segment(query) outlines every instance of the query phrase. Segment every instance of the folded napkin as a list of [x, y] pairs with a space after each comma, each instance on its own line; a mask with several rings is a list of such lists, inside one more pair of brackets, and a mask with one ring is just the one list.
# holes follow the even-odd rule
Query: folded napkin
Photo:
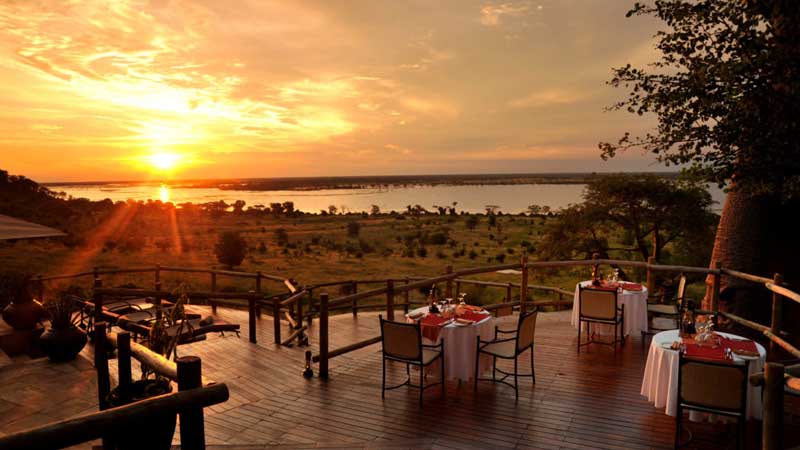
[[745, 340], [731, 339], [723, 337], [721, 344], [723, 347], [730, 348], [733, 352], [743, 356], [753, 356], [755, 357], [760, 356], [756, 345], [754, 341], [750, 340]]
[[441, 330], [445, 323], [450, 320], [434, 314], [428, 314], [420, 320], [422, 336], [433, 341], [437, 341]]
[[487, 315], [471, 311], [465, 311], [457, 317], [463, 320], [473, 322], [478, 322], [485, 319]]
[[485, 310], [482, 308], [483, 307], [465, 304], [460, 306], [461, 309], [478, 312]]
[[624, 290], [631, 291], [643, 291], [644, 288], [641, 284], [629, 282], [620, 282], [619, 284]]
[[708, 346], [701, 346], [695, 343], [685, 343], [685, 349], [684, 354], [686, 357], [717, 361], [726, 361], [725, 347], [721, 346], [712, 347]]

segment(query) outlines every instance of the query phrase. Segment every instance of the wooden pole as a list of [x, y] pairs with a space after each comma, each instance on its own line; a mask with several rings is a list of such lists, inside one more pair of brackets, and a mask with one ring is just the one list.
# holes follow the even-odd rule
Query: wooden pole
[[[211, 293], [216, 292], [217, 286], [217, 274], [212, 272], [210, 275], [211, 275]], [[212, 309], [212, 313], [216, 314], [217, 310], [217, 304], [213, 302], [211, 303]]]
[[513, 283], [508, 282], [506, 290], [507, 290], [505, 302], [511, 302], [513, 301], [512, 296], [512, 291]]
[[[647, 262], [648, 263], [647, 270], [646, 281], [648, 292], [648, 297], [652, 299], [656, 296], [655, 289], [655, 276], [653, 271], [650, 266], [656, 264], [656, 258], [653, 256], [649, 256]], [[664, 301], [663, 297], [658, 299], [660, 303]]]
[[721, 286], [721, 273], [722, 265], [720, 261], [714, 261], [714, 269], [718, 271], [713, 276], [713, 286], [711, 302], [711, 310], [715, 312], [719, 312], [719, 302]]
[[[203, 408], [199, 406], [188, 408], [180, 412], [180, 428], [181, 448], [189, 450], [205, 450], [205, 444]], [[202, 387], [202, 370], [200, 357], [192, 356], [181, 357], [176, 359], [178, 388], [179, 392]]]
[[765, 450], [778, 450], [783, 449], [783, 424], [784, 402], [784, 368], [782, 364], [769, 362], [765, 364], [763, 394], [763, 417], [762, 448]]
[[[452, 279], [447, 279], [446, 281], [446, 285], [445, 298], [453, 298], [453, 284]], [[449, 264], [446, 268], [445, 273], [450, 275], [453, 271], [453, 266]]]
[[[783, 301], [780, 294], [773, 292], [771, 322], [771, 332], [776, 335], [780, 334], [782, 318]], [[775, 273], [773, 279], [774, 285], [779, 286], [782, 281], [782, 277], [779, 273]], [[772, 353], [777, 350], [777, 345], [774, 341], [770, 341], [770, 352]]]
[[130, 403], [132, 395], [131, 391], [132, 383], [130, 332], [121, 332], [117, 334], [118, 370], [118, 390], [121, 404], [126, 404]]
[[251, 343], [257, 343], [256, 328], [256, 301], [255, 297], [251, 296], [248, 300], [249, 320], [249, 339]]
[[160, 291], [161, 289], [160, 265], [156, 265], [154, 272], [154, 288], [156, 291]]
[[[408, 290], [404, 290], [404, 304], [405, 302], [404, 308], [404, 312], [407, 314], [409, 312], [410, 304], [410, 294]], [[406, 278], [405, 277], [404, 284], [409, 284], [410, 280]]]
[[279, 345], [281, 344], [281, 329], [280, 316], [281, 302], [279, 297], [275, 297], [273, 300], [273, 315], [274, 337], [274, 342]]
[[[94, 323], [97, 324], [103, 321], [102, 308], [103, 310], [103, 295], [96, 292], [93, 293], [94, 313]], [[94, 282], [94, 288], [97, 289], [102, 288], [102, 281], [99, 276], [95, 275]]]
[[[256, 292], [257, 294], [261, 294], [262, 290], [262, 274], [259, 270], [256, 273]], [[260, 304], [256, 304], [255, 310], [257, 315], [260, 320], [261, 317], [261, 311]]]
[[525, 313], [527, 309], [526, 303], [528, 295], [528, 259], [525, 253], [521, 258], [521, 272], [522, 270], [520, 289], [520, 307], [521, 313]]
[[107, 397], [110, 390], [110, 380], [107, 349], [107, 338], [106, 334], [107, 326], [105, 322], [95, 322], [94, 330], [95, 332], [94, 341], [95, 349], [94, 359], [97, 376], [98, 400], [99, 409], [102, 410], [108, 409]]
[[[358, 303], [357, 299], [353, 299], [352, 304], [352, 314], [354, 318], [356, 318], [358, 314]], [[355, 281], [351, 281], [351, 293], [354, 294], [358, 292], [358, 283]]]
[[387, 298], [387, 320], [394, 321], [394, 284], [393, 280], [387, 280], [387, 290], [386, 294]]
[[328, 329], [328, 313], [329, 315], [328, 306], [329, 300], [328, 293], [325, 292], [320, 295], [320, 307], [319, 330], [319, 349], [320, 353], [319, 372], [319, 378], [328, 379], [328, 372], [329, 368], [328, 363], [329, 342]]

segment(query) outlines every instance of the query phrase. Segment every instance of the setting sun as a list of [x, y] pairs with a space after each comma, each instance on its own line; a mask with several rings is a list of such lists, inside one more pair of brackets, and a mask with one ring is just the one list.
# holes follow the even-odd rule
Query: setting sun
[[181, 162], [182, 156], [178, 154], [172, 153], [155, 153], [149, 157], [149, 161], [152, 166], [156, 169], [164, 171], [172, 170]]

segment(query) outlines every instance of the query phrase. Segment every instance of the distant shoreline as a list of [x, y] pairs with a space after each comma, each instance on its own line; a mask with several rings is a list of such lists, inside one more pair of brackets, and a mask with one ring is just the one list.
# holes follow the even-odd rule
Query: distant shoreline
[[[359, 189], [418, 186], [502, 185], [547, 184], [585, 184], [595, 178], [609, 175], [613, 173], [523, 173], [521, 174], [467, 174], [421, 175], [365, 176], [327, 177], [260, 178], [203, 180], [128, 181], [80, 182], [62, 182], [40, 183], [50, 188], [71, 186], [158, 185], [165, 184], [173, 188], [213, 188], [232, 191], [263, 191]], [[667, 178], [676, 178], [679, 172], [627, 172], [635, 174], [650, 174]]]

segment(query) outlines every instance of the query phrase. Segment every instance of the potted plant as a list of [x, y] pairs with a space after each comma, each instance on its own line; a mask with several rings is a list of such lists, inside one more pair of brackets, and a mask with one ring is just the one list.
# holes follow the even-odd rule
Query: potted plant
[[[170, 449], [176, 425], [176, 414], [157, 414], [148, 419], [146, 432], [134, 427], [128, 432], [123, 432], [115, 437], [117, 448], [121, 450], [146, 448], [153, 449]], [[188, 297], [183, 292], [172, 309], [162, 314], [157, 314], [158, 319], [151, 323], [151, 333], [143, 343], [151, 350], [169, 359], [177, 347], [181, 334], [181, 328], [188, 326], [185, 321], [186, 317], [183, 305], [188, 301]], [[149, 367], [143, 364], [141, 368], [142, 375], [140, 379], [132, 383], [130, 397], [133, 402], [171, 392], [172, 388], [170, 380], [157, 374]], [[118, 387], [109, 392], [108, 401], [111, 406], [120, 406], [124, 404]], [[167, 329], [174, 326], [180, 327], [177, 333], [168, 333]]]
[[34, 329], [38, 323], [42, 320], [45, 314], [44, 309], [40, 303], [34, 299], [30, 284], [31, 276], [8, 272], [0, 275], [0, 302], [5, 302], [9, 304], [2, 310], [2, 316], [3, 320], [16, 330], [21, 331]]
[[52, 362], [65, 362], [73, 360], [77, 356], [87, 343], [87, 337], [85, 332], [77, 326], [78, 318], [78, 306], [73, 295], [62, 293], [58, 299], [48, 302], [45, 307], [50, 320], [50, 326], [39, 338], [40, 346]]

